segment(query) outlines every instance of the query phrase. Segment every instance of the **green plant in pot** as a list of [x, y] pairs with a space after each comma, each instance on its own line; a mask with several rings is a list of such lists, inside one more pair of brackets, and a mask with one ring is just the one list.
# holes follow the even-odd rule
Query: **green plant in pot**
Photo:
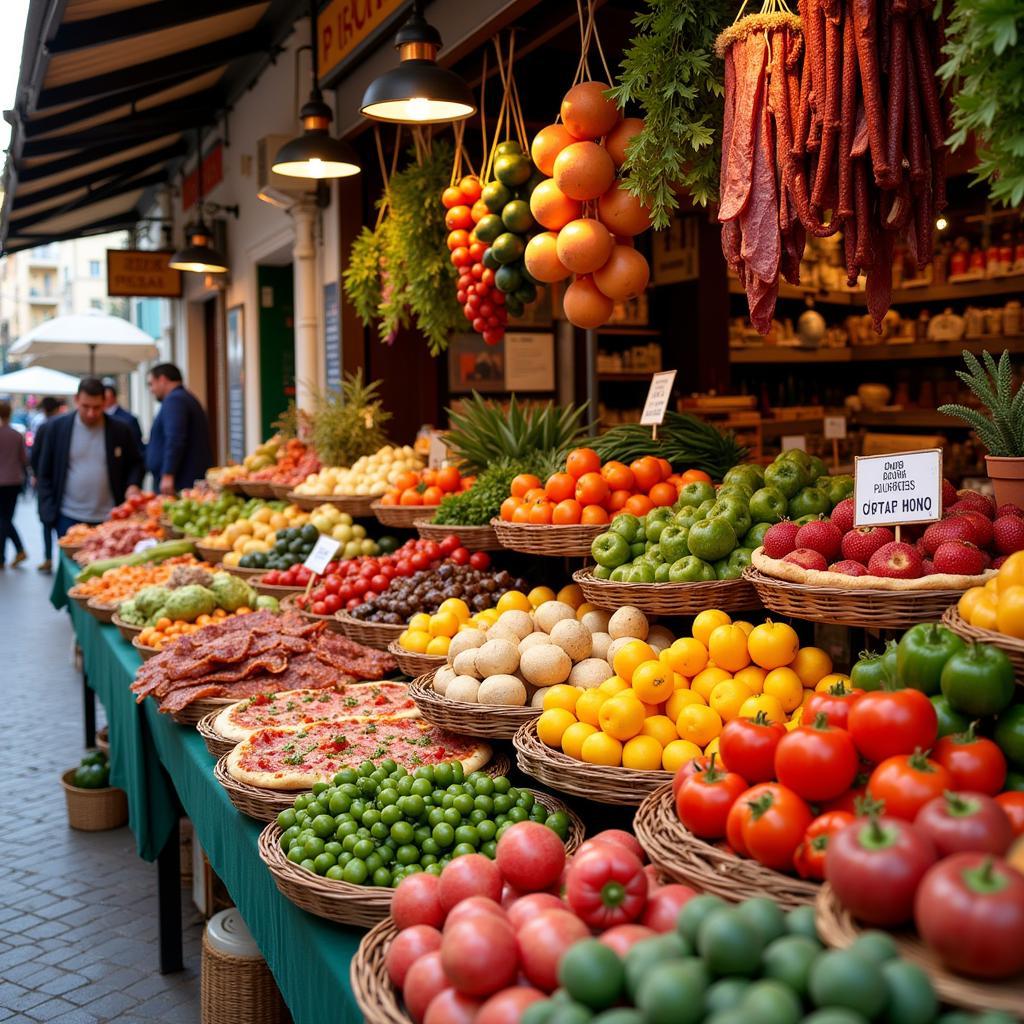
[[957, 375], [978, 399], [985, 411], [958, 404], [949, 404], [939, 407], [939, 412], [959, 418], [974, 430], [987, 449], [986, 462], [989, 476], [993, 484], [997, 504], [1011, 503], [1024, 508], [1024, 387], [1015, 386], [1009, 353], [1003, 350], [998, 363], [988, 351], [983, 351], [981, 360], [966, 350], [962, 355], [968, 371], [957, 371]]

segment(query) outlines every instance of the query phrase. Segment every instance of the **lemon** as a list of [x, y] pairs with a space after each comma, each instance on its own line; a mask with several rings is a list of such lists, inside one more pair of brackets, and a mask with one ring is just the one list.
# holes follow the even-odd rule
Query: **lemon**
[[506, 611], [513, 610], [524, 611], [528, 612], [533, 608], [527, 596], [520, 591], [513, 590], [505, 593], [499, 598], [495, 608], [498, 616]]
[[539, 586], [532, 589], [527, 595], [527, 599], [531, 607], [535, 608], [544, 603], [555, 599], [555, 592], [549, 587], [543, 586]]

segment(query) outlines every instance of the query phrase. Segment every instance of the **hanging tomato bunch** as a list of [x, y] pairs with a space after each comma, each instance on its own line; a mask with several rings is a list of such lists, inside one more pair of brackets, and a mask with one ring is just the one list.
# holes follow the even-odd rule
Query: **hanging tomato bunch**
[[575, 275], [563, 298], [565, 317], [578, 328], [595, 328], [609, 321], [616, 301], [632, 299], [645, 290], [651, 273], [646, 258], [634, 248], [634, 237], [651, 227], [649, 210], [618, 183], [617, 172], [625, 160], [627, 143], [644, 128], [639, 118], [621, 119], [617, 106], [605, 97], [607, 83], [585, 80], [573, 86], [562, 100], [559, 122], [543, 128], [534, 139], [530, 150], [534, 163], [547, 177], [532, 191], [530, 209], [535, 220], [546, 230], [535, 235], [526, 246], [525, 268], [537, 281], [554, 283]]

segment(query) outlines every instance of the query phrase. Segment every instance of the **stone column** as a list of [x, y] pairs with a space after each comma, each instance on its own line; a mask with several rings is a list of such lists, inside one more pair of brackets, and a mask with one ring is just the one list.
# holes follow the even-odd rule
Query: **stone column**
[[317, 212], [316, 201], [303, 199], [288, 208], [295, 224], [295, 240], [293, 250], [295, 361], [296, 404], [300, 409], [313, 410], [313, 395], [322, 388], [320, 354], [319, 350], [317, 270], [315, 231]]

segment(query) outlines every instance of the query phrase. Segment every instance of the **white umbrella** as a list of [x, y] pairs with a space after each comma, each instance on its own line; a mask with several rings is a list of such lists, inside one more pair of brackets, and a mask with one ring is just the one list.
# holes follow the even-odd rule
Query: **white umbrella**
[[9, 355], [20, 359], [27, 364], [49, 367], [60, 370], [112, 375], [130, 372], [140, 363], [158, 357], [159, 351], [152, 337], [125, 319], [109, 315], [97, 310], [89, 310], [84, 313], [59, 316], [45, 321], [21, 336], [10, 348]]
[[0, 394], [10, 394], [68, 396], [76, 394], [79, 384], [79, 378], [47, 367], [34, 365], [0, 376]]

